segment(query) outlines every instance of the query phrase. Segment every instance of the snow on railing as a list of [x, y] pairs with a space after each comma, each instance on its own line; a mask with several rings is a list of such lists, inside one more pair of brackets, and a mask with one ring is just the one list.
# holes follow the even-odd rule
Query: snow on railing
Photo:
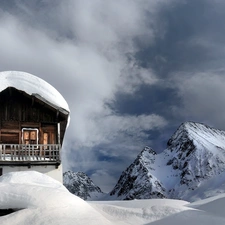
[[17, 144], [0, 144], [0, 161], [54, 161], [59, 162], [60, 160], [60, 152], [61, 148], [60, 144], [37, 144], [33, 145]]

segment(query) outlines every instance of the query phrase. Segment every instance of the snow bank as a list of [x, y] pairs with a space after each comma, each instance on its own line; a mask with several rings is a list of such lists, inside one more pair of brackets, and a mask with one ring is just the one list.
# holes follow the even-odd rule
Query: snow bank
[[34, 94], [38, 94], [46, 100], [52, 103], [57, 106], [62, 108], [68, 111], [69, 113], [69, 107], [66, 101], [60, 93], [52, 86], [48, 83], [42, 79], [30, 74], [25, 72], [15, 71], [3, 71], [5, 72], [0, 72], [0, 92], [4, 90], [9, 87], [13, 87], [19, 90], [21, 90], [25, 92], [30, 95]]
[[225, 194], [219, 194], [219, 195], [209, 198], [202, 200], [200, 200], [190, 204], [189, 207], [190, 207], [203, 211], [207, 212], [209, 214], [216, 216], [223, 217], [225, 220], [224, 204], [225, 206]]
[[32, 171], [27, 172], [16, 172], [3, 175], [0, 179], [0, 208], [3, 209], [11, 208], [20, 210], [8, 215], [0, 217], [0, 224], [7, 225], [63, 225], [113, 225], [168, 225], [181, 224], [183, 225], [196, 224], [212, 225], [210, 224], [225, 225], [225, 220], [224, 208], [225, 202], [225, 194], [216, 197], [210, 198], [197, 202], [191, 204], [185, 201], [165, 199], [135, 200], [129, 201], [116, 201], [86, 202], [70, 193], [62, 184], [46, 175]]
[[152, 199], [148, 200], [142, 200], [120, 201], [89, 202], [93, 206], [110, 220], [114, 221], [115, 225], [121, 222], [132, 225], [144, 224], [155, 221], [160, 220], [171, 215], [190, 209], [185, 206], [189, 203], [185, 201], [176, 200], [164, 199]]
[[3, 209], [11, 208], [20, 210], [6, 216], [0, 217], [0, 224], [9, 225], [52, 225], [50, 224], [59, 225], [63, 224], [70, 225], [90, 224], [97, 225], [106, 225], [111, 223], [86, 202], [79, 198], [69, 193], [69, 191], [58, 182], [46, 175], [31, 171], [29, 172], [19, 172], [6, 174], [2, 176], [0, 184], [0, 208]]
[[0, 177], [0, 184], [19, 184], [34, 185], [43, 187], [47, 187], [51, 188], [58, 189], [65, 191], [67, 191], [67, 190], [62, 184], [62, 183], [56, 180], [49, 177], [44, 174], [34, 171], [29, 171], [25, 172], [14, 172], [8, 173]]
[[225, 194], [222, 194], [217, 196], [202, 200], [187, 205], [185, 206], [189, 208], [189, 210], [183, 211], [177, 214], [174, 214], [168, 217], [161, 219], [161, 220], [146, 224], [147, 225], [172, 225], [177, 224], [188, 225], [192, 224], [199, 225], [205, 224], [203, 225], [213, 225], [211, 224], [220, 225], [224, 225], [225, 223], [225, 215], [224, 211], [225, 199]]

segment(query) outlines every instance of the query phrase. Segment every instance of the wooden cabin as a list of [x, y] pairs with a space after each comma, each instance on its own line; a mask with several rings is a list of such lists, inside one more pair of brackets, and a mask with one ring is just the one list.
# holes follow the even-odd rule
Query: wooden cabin
[[[40, 84], [47, 84], [42, 80], [27, 73], [17, 72], [2, 72], [0, 75], [0, 153], [0, 175], [8, 172], [30, 170], [35, 170], [47, 174], [56, 179], [62, 182], [61, 150], [69, 116], [69, 112], [68, 108], [63, 108], [58, 104], [53, 103], [43, 95], [43, 91], [38, 93], [39, 88], [41, 89]], [[7, 86], [16, 83], [14, 82], [9, 82], [9, 84], [1, 88], [1, 79], [2, 73], [9, 81], [22, 76], [24, 81], [24, 75], [26, 81], [25, 85], [21, 85]], [[34, 84], [37, 80], [39, 81], [38, 85], [39, 87], [31, 93], [26, 92], [26, 85], [32, 84], [29, 88], [29, 92]], [[56, 90], [51, 87], [49, 91]], [[53, 101], [57, 103], [57, 98]], [[47, 92], [45, 96], [49, 96]]]

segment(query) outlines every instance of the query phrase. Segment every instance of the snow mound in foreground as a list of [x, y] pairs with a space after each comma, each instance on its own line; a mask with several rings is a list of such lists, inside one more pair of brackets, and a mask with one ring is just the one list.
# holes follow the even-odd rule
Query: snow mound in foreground
[[111, 223], [86, 202], [83, 200], [69, 193], [63, 185], [46, 175], [31, 171], [29, 172], [19, 172], [6, 174], [1, 177], [0, 188], [0, 209], [6, 209], [11, 208], [20, 210], [6, 216], [0, 217], [0, 224], [9, 225], [31, 225], [48, 225], [55, 224], [53, 225], [64, 224], [68, 225], [81, 224], [88, 224], [92, 220], [94, 225], [112, 224]]
[[129, 201], [116, 201], [86, 202], [80, 198], [70, 193], [62, 184], [46, 175], [37, 172], [32, 171], [28, 172], [16, 172], [3, 175], [0, 179], [0, 209], [14, 209], [19, 211], [0, 217], [0, 224], [7, 225], [63, 225], [116, 225], [169, 225], [180, 224], [185, 225], [196, 224], [212, 225], [210, 224], [225, 225], [225, 220], [224, 208], [225, 202], [225, 194], [190, 204], [186, 201], [166, 199], [135, 200]]
[[22, 184], [30, 185], [34, 185], [52, 188], [59, 189], [66, 191], [67, 189], [58, 181], [49, 177], [44, 174], [34, 171], [31, 171], [27, 172], [14, 172], [8, 173], [0, 177], [0, 183]]

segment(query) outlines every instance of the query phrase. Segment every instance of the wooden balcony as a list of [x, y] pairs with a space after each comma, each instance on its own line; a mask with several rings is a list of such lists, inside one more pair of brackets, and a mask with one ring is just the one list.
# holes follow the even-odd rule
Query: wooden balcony
[[47, 145], [41, 144], [30, 145], [20, 144], [0, 144], [0, 165], [25, 165], [23, 164], [31, 165], [44, 164], [48, 165], [49, 164], [55, 164], [59, 165], [61, 161], [60, 154], [61, 149], [61, 145], [57, 144], [45, 144]]

